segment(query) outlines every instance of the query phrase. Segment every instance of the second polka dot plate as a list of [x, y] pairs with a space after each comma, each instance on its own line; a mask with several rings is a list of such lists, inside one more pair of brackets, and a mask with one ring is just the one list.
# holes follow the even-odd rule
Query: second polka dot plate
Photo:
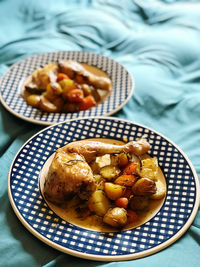
[[[34, 123], [44, 125], [49, 125], [71, 119], [76, 119], [80, 117], [107, 116], [116, 112], [124, 106], [130, 98], [134, 89], [134, 83], [133, 79], [124, 66], [120, 64], [112, 59], [99, 54], [88, 52], [74, 51], [55, 52], [40, 54], [29, 57], [11, 66], [7, 73], [1, 78], [0, 85], [0, 99], [5, 108], [14, 115], [24, 120]], [[68, 59], [77, 61], [81, 63], [85, 63], [98, 68], [106, 73], [110, 77], [112, 84], [112, 90], [109, 96], [100, 104], [90, 109], [72, 113], [50, 113], [41, 111], [28, 105], [22, 96], [22, 87], [24, 82], [29, 75], [38, 68], [52, 62], [55, 62], [63, 59], [68, 60]]]
[[[128, 121], [116, 118], [96, 117], [88, 117], [61, 123], [51, 126], [38, 133], [25, 143], [16, 156], [10, 168], [8, 179], [8, 191], [11, 204], [17, 216], [27, 229], [38, 238], [54, 248], [71, 255], [92, 260], [111, 261], [127, 260], [139, 258], [155, 253], [167, 247], [180, 238], [189, 227], [195, 217], [198, 208], [200, 196], [198, 178], [194, 169], [187, 157], [178, 147], [165, 137], [151, 129]], [[144, 135], [151, 144], [150, 155], [157, 157], [160, 166], [165, 176], [167, 185], [167, 193], [165, 201], [161, 209], [152, 219], [140, 226], [133, 229], [109, 233], [99, 232], [76, 226], [60, 218], [49, 208], [41, 194], [39, 183], [40, 173], [47, 159], [53, 154], [55, 150], [69, 142], [90, 138], [111, 138], [121, 140], [126, 139], [130, 141], [141, 137]]]

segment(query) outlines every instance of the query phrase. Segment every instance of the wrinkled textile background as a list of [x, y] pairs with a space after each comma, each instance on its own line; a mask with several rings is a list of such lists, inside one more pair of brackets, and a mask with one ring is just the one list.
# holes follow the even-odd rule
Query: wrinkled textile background
[[[200, 32], [200, 1], [139, 1], [124, 0], [119, 1], [111, 0], [42, 0], [0, 0], [0, 76], [6, 72], [10, 65], [26, 57], [36, 53], [64, 50], [90, 51], [103, 54], [113, 58], [123, 64], [134, 77], [136, 85], [133, 96], [123, 109], [113, 116], [125, 118], [150, 127], [165, 135], [177, 144], [189, 157], [199, 176], [200, 172]], [[114, 262], [110, 263], [89, 261], [64, 254], [46, 245], [33, 236], [18, 220], [9, 203], [7, 192], [7, 176], [10, 165], [15, 155], [24, 142], [43, 127], [20, 120], [12, 115], [0, 105], [0, 217], [0, 266], [68, 266], [73, 267], [82, 266], [122, 266], [122, 262]], [[158, 253], [141, 259], [123, 262], [123, 267], [158, 266], [182, 266], [197, 266], [200, 260], [200, 211], [188, 231], [174, 244]]]

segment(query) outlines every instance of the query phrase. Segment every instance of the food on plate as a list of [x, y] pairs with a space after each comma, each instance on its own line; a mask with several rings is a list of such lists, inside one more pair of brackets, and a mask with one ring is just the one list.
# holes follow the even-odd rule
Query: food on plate
[[148, 212], [151, 212], [151, 208], [164, 199], [166, 192], [166, 185], [160, 177], [158, 163], [156, 158], [150, 158], [147, 154], [150, 148], [149, 143], [144, 139], [123, 143], [115, 140], [107, 139], [88, 139], [70, 143], [57, 150], [50, 164], [45, 180], [43, 193], [47, 201], [58, 207], [65, 209], [69, 212], [73, 223], [73, 217], [85, 223], [99, 225], [102, 227], [109, 227], [112, 229], [120, 229], [130, 227], [140, 222], [145, 217]]
[[106, 74], [106, 73], [96, 67], [85, 64], [82, 64], [72, 60], [60, 60], [60, 61], [48, 64], [41, 68], [36, 69], [28, 78], [25, 82], [23, 92], [23, 96], [28, 105], [46, 112], [76, 112], [89, 109], [104, 101], [109, 94], [112, 88], [111, 80]]

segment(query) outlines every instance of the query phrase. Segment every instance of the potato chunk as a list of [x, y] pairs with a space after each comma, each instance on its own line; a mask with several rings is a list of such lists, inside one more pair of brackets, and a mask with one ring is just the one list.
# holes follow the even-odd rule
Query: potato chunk
[[120, 169], [115, 166], [109, 165], [110, 166], [106, 166], [100, 169], [100, 173], [105, 179], [110, 180], [111, 180], [120, 174]]
[[88, 202], [88, 206], [90, 210], [94, 212], [98, 215], [100, 216], [104, 216], [104, 215], [110, 207], [111, 205], [109, 199], [107, 198], [102, 190], [98, 190], [93, 193]]
[[146, 158], [148, 159], [144, 159], [140, 162], [142, 163], [142, 167], [140, 172], [140, 176], [142, 177], [146, 177], [155, 181], [157, 181], [158, 169], [158, 163], [157, 158]]
[[116, 166], [118, 166], [120, 168], [124, 168], [128, 163], [128, 157], [126, 153], [123, 152], [119, 154], [112, 154], [111, 157], [111, 165]]
[[31, 94], [33, 95], [29, 95], [26, 100], [28, 105], [29, 105], [36, 108], [39, 106], [40, 102], [40, 96], [36, 94]]
[[60, 85], [58, 84], [60, 83], [56, 83], [56, 82], [54, 83], [50, 83], [47, 85], [46, 92], [46, 96], [48, 100], [53, 101], [55, 97], [60, 95], [62, 93], [62, 89]]
[[159, 180], [156, 182], [156, 189], [157, 187], [156, 193], [151, 196], [151, 199], [158, 200], [163, 198], [166, 194], [166, 188], [164, 184]]
[[144, 196], [148, 196], [156, 193], [156, 185], [154, 181], [148, 178], [142, 178], [140, 179], [133, 185], [132, 190], [134, 195]]
[[109, 199], [114, 200], [118, 199], [119, 198], [123, 195], [124, 189], [124, 187], [120, 185], [115, 184], [108, 182], [106, 182], [104, 186], [104, 188], [105, 192]]
[[43, 95], [40, 97], [40, 101], [39, 106], [41, 110], [48, 112], [55, 112], [57, 111], [57, 107], [52, 103]]
[[104, 154], [106, 155], [96, 157], [95, 163], [96, 162], [99, 168], [102, 168], [106, 166], [110, 165], [111, 161], [110, 158], [110, 154]]
[[114, 207], [116, 208], [109, 209], [105, 215], [103, 219], [103, 222], [112, 226], [112, 227], [119, 228], [120, 228], [126, 225], [127, 221], [127, 212], [124, 208]]

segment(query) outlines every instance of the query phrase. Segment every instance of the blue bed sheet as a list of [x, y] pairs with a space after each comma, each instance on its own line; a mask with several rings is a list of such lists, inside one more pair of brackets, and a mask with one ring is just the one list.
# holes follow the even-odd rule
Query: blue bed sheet
[[[127, 119], [147, 126], [165, 135], [178, 145], [187, 155], [193, 164], [199, 176], [200, 173], [200, 46], [200, 1], [164, 1], [152, 0], [148, 1], [132, 0], [117, 1], [113, 0], [42, 0], [0, 0], [0, 77], [4, 74], [12, 64], [28, 56], [38, 53], [56, 51], [89, 51], [109, 56], [124, 65], [134, 77], [136, 86], [133, 95], [127, 104], [118, 112], [114, 116]], [[46, 245], [31, 234], [20, 222], [13, 211], [9, 202], [7, 190], [7, 177], [10, 165], [19, 148], [35, 133], [44, 128], [21, 120], [9, 113], [4, 107], [0, 104], [0, 250], [0, 266], [68, 266], [72, 267], [81, 266], [134, 266], [140, 267], [149, 266], [176, 267], [197, 266], [200, 261], [200, 211], [186, 233], [177, 241], [167, 248], [153, 255], [140, 259], [123, 262], [98, 262], [81, 259], [65, 254]]]

